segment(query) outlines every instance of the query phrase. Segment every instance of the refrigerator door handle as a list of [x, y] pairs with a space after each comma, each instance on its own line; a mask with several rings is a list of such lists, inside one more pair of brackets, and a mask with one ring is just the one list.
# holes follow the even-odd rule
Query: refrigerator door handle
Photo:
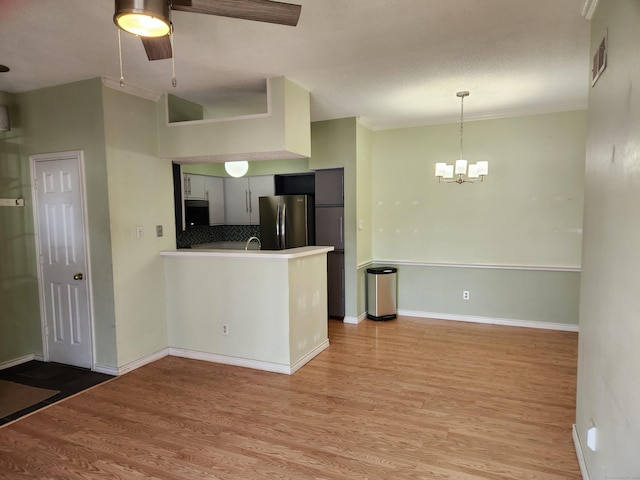
[[286, 204], [282, 204], [281, 209], [281, 243], [280, 248], [283, 249], [286, 247]]
[[280, 248], [280, 233], [281, 219], [280, 204], [277, 205], [275, 225], [276, 229], [276, 245], [279, 250]]

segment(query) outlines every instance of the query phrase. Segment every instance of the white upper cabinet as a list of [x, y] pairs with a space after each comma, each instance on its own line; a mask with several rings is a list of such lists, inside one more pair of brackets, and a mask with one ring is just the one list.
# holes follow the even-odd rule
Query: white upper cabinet
[[224, 178], [224, 199], [225, 223], [229, 225], [259, 225], [260, 221], [259, 216], [259, 197], [273, 195], [275, 191], [273, 174], [272, 175], [258, 176], [236, 178]]
[[184, 198], [190, 200], [206, 200], [206, 194], [205, 181], [207, 177], [203, 175], [196, 175], [187, 173], [183, 175], [184, 184], [183, 185], [183, 190]]

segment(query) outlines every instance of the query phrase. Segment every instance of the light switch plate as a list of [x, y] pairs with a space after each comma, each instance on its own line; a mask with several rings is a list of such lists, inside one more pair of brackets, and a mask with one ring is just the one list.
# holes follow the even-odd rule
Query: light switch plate
[[587, 445], [591, 451], [596, 451], [597, 443], [597, 430], [595, 426], [593, 426], [587, 429]]
[[156, 236], [159, 237], [163, 237], [163, 226], [161, 225], [156, 225]]

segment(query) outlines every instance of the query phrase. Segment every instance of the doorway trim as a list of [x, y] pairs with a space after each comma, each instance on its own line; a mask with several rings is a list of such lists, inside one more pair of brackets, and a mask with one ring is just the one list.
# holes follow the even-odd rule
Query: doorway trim
[[36, 185], [37, 181], [36, 174], [36, 166], [37, 162], [71, 159], [76, 160], [81, 188], [81, 204], [84, 227], [83, 235], [85, 244], [85, 262], [87, 278], [87, 299], [90, 335], [90, 356], [91, 370], [95, 372], [95, 338], [93, 292], [91, 265], [89, 261], [91, 257], [89, 240], [88, 217], [86, 202], [87, 193], [86, 184], [84, 154], [82, 150], [60, 152], [29, 155], [30, 174], [33, 211], [34, 233], [37, 271], [41, 329], [41, 336], [44, 362], [49, 362], [49, 350], [47, 338], [47, 333], [43, 271], [42, 273], [39, 222], [39, 209]]

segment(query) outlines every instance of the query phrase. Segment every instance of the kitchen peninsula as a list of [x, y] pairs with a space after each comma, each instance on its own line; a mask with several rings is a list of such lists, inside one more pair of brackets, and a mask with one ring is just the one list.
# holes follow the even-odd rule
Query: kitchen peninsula
[[276, 251], [266, 250], [192, 249], [160, 252], [164, 258], [165, 268], [168, 325], [169, 353], [174, 355], [288, 374], [292, 374], [328, 347], [327, 314], [327, 254], [334, 247], [309, 246]]

